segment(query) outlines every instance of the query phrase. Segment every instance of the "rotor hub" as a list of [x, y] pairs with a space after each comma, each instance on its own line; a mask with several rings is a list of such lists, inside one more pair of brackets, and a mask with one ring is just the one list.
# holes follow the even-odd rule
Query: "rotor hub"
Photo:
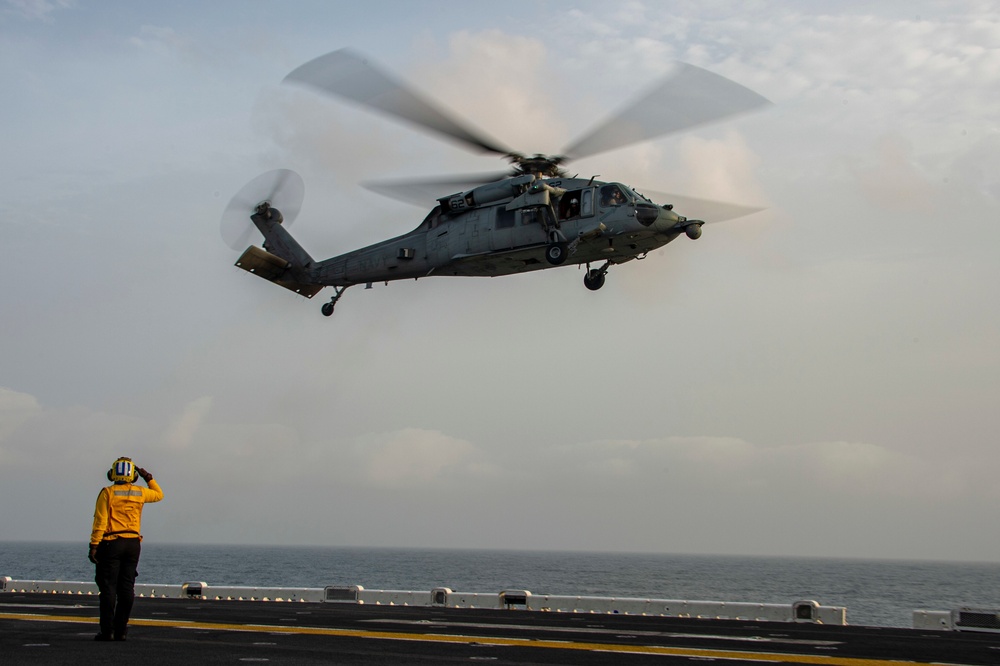
[[516, 153], [509, 153], [504, 157], [514, 166], [514, 175], [534, 175], [540, 177], [565, 177], [566, 173], [558, 167], [564, 160], [564, 156], [550, 156], [539, 154], [529, 157]]

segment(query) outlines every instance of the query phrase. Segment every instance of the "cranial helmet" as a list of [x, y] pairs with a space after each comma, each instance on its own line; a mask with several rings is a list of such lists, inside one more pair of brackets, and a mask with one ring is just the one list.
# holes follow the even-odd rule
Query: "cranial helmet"
[[108, 470], [107, 476], [110, 481], [116, 482], [126, 482], [131, 483], [135, 482], [138, 477], [138, 473], [132, 460], [127, 457], [120, 457], [114, 463], [111, 469]]

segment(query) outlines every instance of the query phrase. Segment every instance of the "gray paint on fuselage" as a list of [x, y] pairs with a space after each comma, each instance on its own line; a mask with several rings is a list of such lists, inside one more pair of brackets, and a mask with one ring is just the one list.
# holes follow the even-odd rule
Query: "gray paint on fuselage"
[[[512, 200], [507, 199], [496, 203], [450, 215], [440, 213], [440, 207], [434, 209], [417, 228], [409, 233], [314, 264], [314, 274], [317, 281], [327, 285], [338, 286], [416, 278], [435, 275], [498, 276], [552, 267], [543, 256], [548, 237], [542, 224], [523, 209], [514, 210], [513, 226], [497, 228], [498, 218]], [[584, 191], [590, 190], [591, 210], [559, 221], [559, 227], [570, 244], [583, 235], [588, 236], [573, 246], [565, 265], [608, 261], [622, 263], [673, 241], [683, 229], [655, 224], [648, 227], [637, 222], [631, 201], [613, 206], [599, 203], [598, 191], [608, 183], [587, 179], [564, 178], [545, 180], [548, 185], [566, 190], [566, 196], [582, 196]], [[600, 235], [593, 234], [602, 223], [606, 227]], [[632, 198], [627, 188], [620, 188]], [[544, 210], [537, 215], [549, 215]]]

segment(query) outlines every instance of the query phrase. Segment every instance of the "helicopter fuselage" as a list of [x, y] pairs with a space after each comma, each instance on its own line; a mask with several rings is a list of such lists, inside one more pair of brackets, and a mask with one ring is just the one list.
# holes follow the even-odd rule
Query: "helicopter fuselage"
[[406, 234], [315, 263], [310, 272], [314, 283], [338, 287], [434, 276], [500, 276], [555, 267], [562, 264], [623, 263], [671, 242], [689, 226], [700, 227], [701, 221], [687, 220], [673, 212], [670, 206], [658, 206], [621, 184], [574, 178], [536, 179], [515, 184], [510, 196], [480, 204], [475, 200], [479, 189], [442, 199], [417, 228]]

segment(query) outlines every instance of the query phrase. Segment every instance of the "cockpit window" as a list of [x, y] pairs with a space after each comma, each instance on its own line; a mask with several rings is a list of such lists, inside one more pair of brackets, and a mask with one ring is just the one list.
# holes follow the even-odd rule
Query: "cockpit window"
[[631, 188], [631, 192], [634, 194], [637, 199], [645, 201], [652, 203], [651, 199], [633, 188]]
[[618, 185], [611, 184], [600, 187], [600, 202], [602, 207], [609, 207], [621, 205], [628, 202], [628, 198], [625, 193]]

